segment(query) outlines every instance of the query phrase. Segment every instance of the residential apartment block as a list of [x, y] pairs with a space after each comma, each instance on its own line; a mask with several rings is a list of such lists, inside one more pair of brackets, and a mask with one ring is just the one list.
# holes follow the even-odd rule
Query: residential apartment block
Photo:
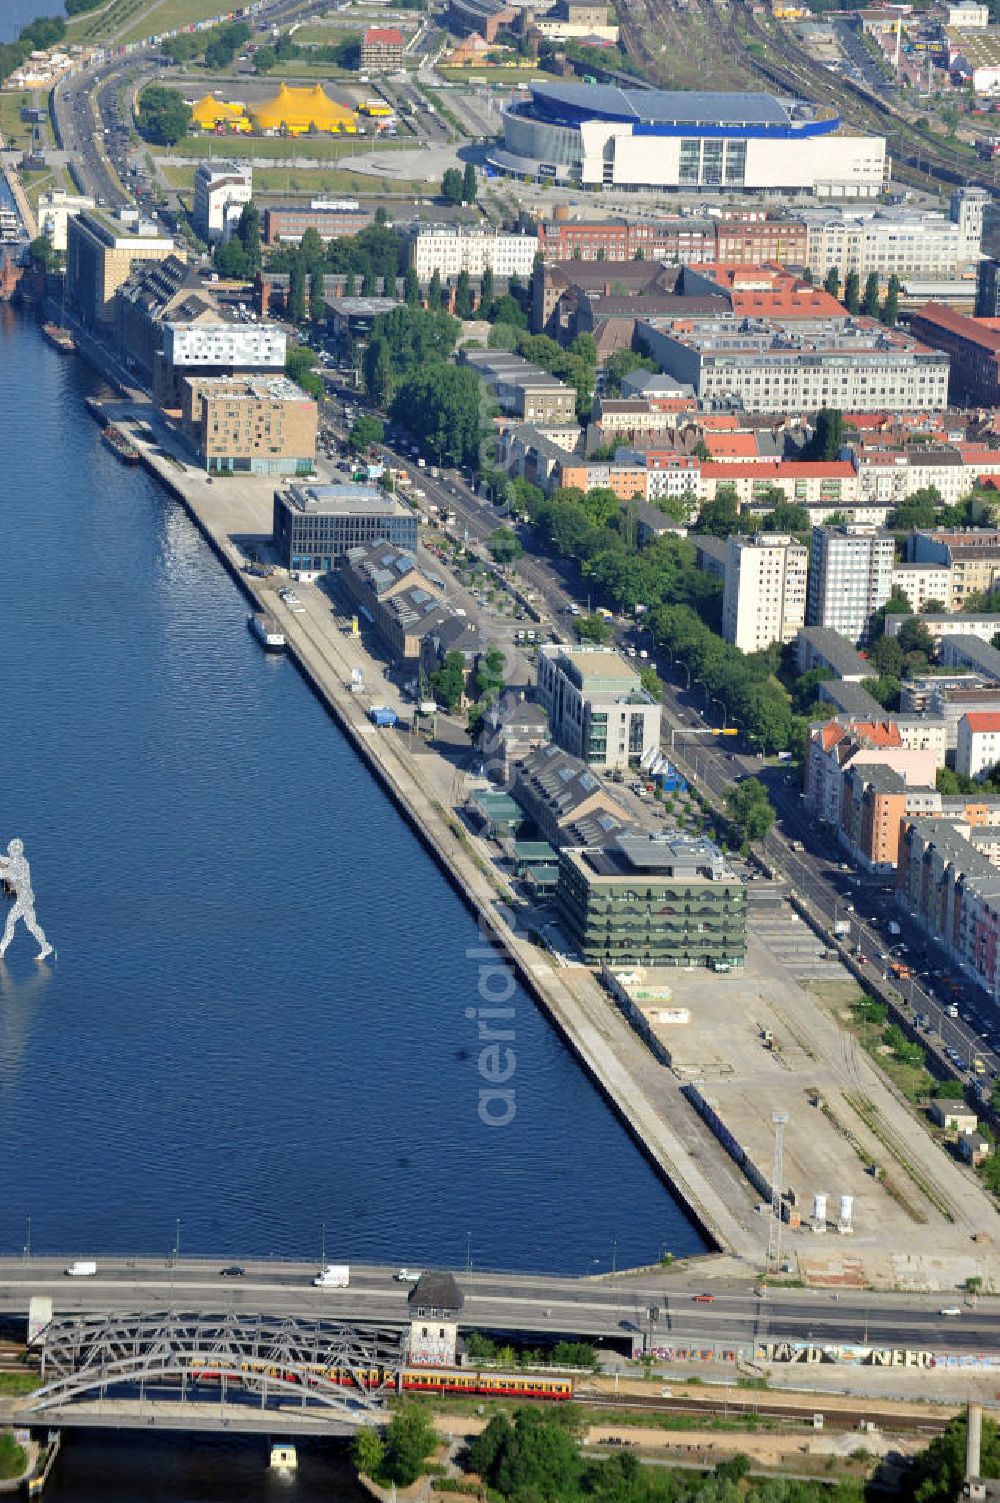
[[531, 276], [538, 247], [537, 239], [531, 235], [474, 229], [437, 227], [417, 232], [412, 245], [412, 265], [420, 282], [430, 281], [435, 269], [442, 278], [455, 277], [464, 271], [472, 278], [480, 278], [488, 268], [494, 276], [506, 278], [516, 274], [524, 279]]
[[472, 367], [491, 391], [502, 410], [521, 419], [541, 423], [567, 423], [575, 420], [577, 391], [541, 368], [516, 355], [501, 350], [491, 351], [464, 350], [461, 359]]
[[302, 475], [311, 474], [315, 464], [318, 404], [285, 375], [249, 375], [230, 377], [187, 378], [182, 383], [182, 429], [209, 474]]
[[951, 959], [996, 1002], [1000, 1000], [1000, 870], [973, 844], [969, 825], [954, 825], [943, 819], [921, 818], [908, 822], [901, 841], [897, 877], [897, 900], [927, 933], [939, 942]]
[[659, 748], [661, 704], [643, 689], [639, 673], [613, 648], [555, 644], [542, 646], [538, 658], [538, 699], [548, 713], [552, 736], [557, 743], [592, 767], [607, 769], [637, 767], [645, 754]]
[[754, 317], [733, 315], [706, 317], [641, 319], [638, 328], [654, 359], [674, 377], [691, 385], [702, 403], [754, 412], [815, 411], [823, 406], [850, 411], [939, 411], [948, 404], [948, 356], [902, 332], [865, 317], [822, 318]]
[[809, 554], [806, 547], [787, 534], [761, 533], [751, 537], [729, 536], [727, 551], [722, 619], [722, 636], [746, 653], [763, 650], [772, 644], [791, 642], [805, 622], [807, 569]]
[[887, 601], [891, 593], [894, 546], [893, 534], [870, 527], [845, 526], [818, 526], [813, 529], [806, 619], [808, 624], [831, 627], [858, 645], [867, 641], [874, 613]]
[[399, 29], [391, 27], [368, 27], [362, 35], [360, 55], [361, 70], [367, 72], [377, 72], [392, 71], [402, 66], [405, 47], [405, 38]]
[[968, 712], [958, 722], [955, 766], [957, 772], [973, 778], [992, 771], [1000, 761], [1000, 714]]
[[913, 532], [908, 547], [908, 555], [911, 562], [936, 565], [950, 571], [950, 609], [960, 611], [969, 596], [980, 593], [989, 593], [1000, 580], [1000, 530], [983, 528], [979, 529], [943, 529]]

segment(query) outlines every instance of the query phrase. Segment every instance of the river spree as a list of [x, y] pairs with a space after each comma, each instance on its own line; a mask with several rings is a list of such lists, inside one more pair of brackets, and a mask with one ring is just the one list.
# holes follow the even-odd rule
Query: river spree
[[584, 1272], [698, 1249], [699, 1237], [525, 993], [516, 990], [516, 1118], [504, 1128], [480, 1122], [475, 1025], [466, 1014], [480, 1003], [477, 926], [289, 663], [267, 659], [246, 630], [246, 605], [178, 506], [143, 472], [119, 464], [81, 403], [95, 382], [84, 363], [51, 350], [32, 323], [5, 310], [0, 324], [2, 692], [0, 843], [20, 834], [32, 865], [38, 915], [58, 953], [53, 964], [36, 966], [33, 945], [20, 929], [0, 976], [0, 1134], [7, 1150], [0, 1249], [86, 1253], [181, 1252], [318, 1257], [324, 1236], [328, 1257]]

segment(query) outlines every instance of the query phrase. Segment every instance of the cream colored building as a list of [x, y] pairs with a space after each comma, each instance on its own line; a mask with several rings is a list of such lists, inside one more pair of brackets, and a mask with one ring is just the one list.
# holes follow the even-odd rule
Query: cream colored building
[[763, 650], [772, 644], [792, 642], [805, 621], [808, 549], [788, 534], [762, 533], [752, 537], [729, 536], [727, 547], [722, 632], [725, 639], [747, 653]]
[[159, 234], [154, 226], [137, 221], [135, 230], [130, 232], [126, 225], [96, 211], [84, 210], [68, 220], [67, 231], [65, 294], [67, 304], [86, 326], [95, 327], [112, 325], [115, 315], [115, 293], [129, 277], [139, 261], [161, 261], [175, 252], [174, 240]]
[[182, 381], [182, 427], [207, 470], [214, 473], [243, 473], [269, 475], [304, 475], [314, 470], [317, 427], [317, 403], [286, 376], [252, 375], [192, 378]]

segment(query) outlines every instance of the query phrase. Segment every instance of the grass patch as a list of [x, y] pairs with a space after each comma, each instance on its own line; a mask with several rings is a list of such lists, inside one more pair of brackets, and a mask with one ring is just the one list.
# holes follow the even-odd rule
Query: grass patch
[[347, 192], [363, 196], [412, 199], [426, 196], [429, 185], [426, 180], [386, 179], [342, 169], [306, 169], [262, 168], [254, 170], [254, 185], [260, 192], [269, 193], [284, 192], [288, 193]]
[[[156, 157], [229, 160], [233, 155], [253, 159], [258, 158], [286, 161], [293, 165], [310, 161], [336, 161], [343, 157], [357, 155], [367, 149], [372, 152], [372, 136], [313, 136], [294, 139], [239, 136], [221, 139], [211, 134], [201, 137], [188, 137], [171, 147], [153, 147], [152, 154]], [[374, 150], [380, 151], [413, 147], [416, 142], [390, 138], [378, 139]]]
[[24, 1448], [16, 1442], [11, 1432], [0, 1433], [0, 1480], [8, 1480], [21, 1476], [25, 1469], [27, 1458]]
[[0, 93], [0, 131], [9, 147], [20, 147], [30, 142], [32, 127], [20, 120], [20, 111], [23, 106], [32, 106], [32, 94], [27, 91], [15, 93]]
[[146, 12], [118, 40], [123, 43], [134, 41], [153, 34], [161, 34], [192, 22], [209, 19], [224, 12], [228, 7], [219, 4], [219, 0], [161, 0], [150, 9], [147, 5], [147, 0], [143, 0], [139, 10]]
[[0, 1372], [0, 1396], [19, 1396], [31, 1393], [39, 1386], [39, 1378], [37, 1374], [32, 1372]]

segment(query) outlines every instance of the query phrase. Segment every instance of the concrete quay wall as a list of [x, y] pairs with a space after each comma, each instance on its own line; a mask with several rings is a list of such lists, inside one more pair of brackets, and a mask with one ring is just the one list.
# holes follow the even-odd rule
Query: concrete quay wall
[[[284, 611], [281, 620], [289, 655], [479, 922], [484, 940], [498, 948], [497, 963], [508, 961], [522, 984], [553, 1023], [656, 1170], [716, 1250], [736, 1254], [756, 1265], [763, 1254], [760, 1242], [723, 1199], [623, 1061], [623, 1045], [631, 1033], [627, 1025], [595, 988], [574, 988], [549, 955], [515, 930], [516, 918], [449, 823], [450, 813], [421, 783], [417, 768], [402, 753], [395, 736], [375, 728], [349, 687], [352, 665], [340, 633], [322, 632], [311, 618]], [[204, 478], [184, 475], [131, 425], [150, 423], [149, 412], [114, 402], [107, 404], [115, 422], [129, 426], [145, 467], [178, 499], [253, 607], [275, 613], [274, 591], [243, 571], [241, 554], [213, 515], [215, 492], [204, 493]]]

